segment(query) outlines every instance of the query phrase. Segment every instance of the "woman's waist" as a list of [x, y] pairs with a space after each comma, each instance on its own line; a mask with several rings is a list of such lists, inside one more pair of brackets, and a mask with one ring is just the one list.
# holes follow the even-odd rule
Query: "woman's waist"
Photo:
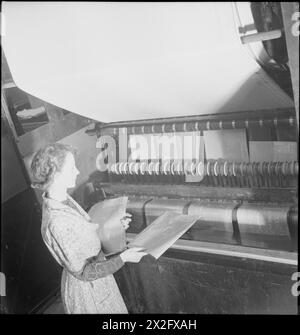
[[81, 280], [73, 274], [67, 268], [63, 267], [62, 276], [62, 282], [75, 282], [80, 284], [81, 285], [89, 285], [89, 283], [98, 284], [108, 284], [112, 282], [115, 282], [115, 279], [113, 275], [111, 274], [104, 277], [98, 278], [94, 280], [87, 281], [83, 280]]

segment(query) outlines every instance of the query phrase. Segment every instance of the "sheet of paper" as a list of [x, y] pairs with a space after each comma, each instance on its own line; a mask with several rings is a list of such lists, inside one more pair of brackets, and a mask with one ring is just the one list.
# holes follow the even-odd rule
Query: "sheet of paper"
[[113, 216], [116, 215], [116, 211], [122, 218], [124, 216], [126, 212], [126, 208], [128, 197], [119, 197], [117, 198], [107, 199], [95, 204], [91, 208], [88, 213], [91, 218], [93, 222], [97, 223], [101, 226], [102, 225], [109, 219]]
[[245, 129], [236, 129], [232, 130], [212, 130], [204, 131], [205, 150], [206, 154], [206, 159], [223, 159], [234, 162], [249, 162], [249, 156], [248, 152], [247, 143], [246, 133]]
[[197, 220], [197, 216], [190, 216], [176, 213], [172, 212], [166, 212], [159, 217], [150, 225], [134, 238], [135, 239], [128, 244], [129, 247], [142, 247], [146, 249], [146, 252], [150, 254], [157, 259], [181, 237]]
[[120, 197], [118, 198], [108, 199], [98, 203], [93, 206], [88, 213], [92, 220], [94, 222], [99, 224], [98, 232], [102, 250], [107, 254], [113, 254], [122, 250], [126, 248], [126, 243], [125, 230], [120, 220], [126, 213], [127, 197]]
[[[194, 115], [288, 107], [294, 107], [293, 100], [266, 74], [248, 50], [249, 46], [241, 43], [238, 28], [238, 16], [243, 11], [252, 19], [250, 2], [174, 2], [170, 3], [108, 2], [35, 2], [7, 1], [2, 4], [2, 13], [5, 20], [5, 32], [1, 37], [2, 46], [15, 82], [18, 87], [30, 94], [69, 111], [103, 122]], [[258, 53], [264, 51], [261, 43], [252, 43], [251, 48], [259, 48]], [[238, 13], [234, 10], [234, 3], [239, 8]], [[245, 22], [253, 23], [253, 19]]]
[[253, 162], [262, 162], [266, 161], [277, 162], [293, 161], [297, 161], [297, 142], [273, 141], [249, 141], [250, 161]]

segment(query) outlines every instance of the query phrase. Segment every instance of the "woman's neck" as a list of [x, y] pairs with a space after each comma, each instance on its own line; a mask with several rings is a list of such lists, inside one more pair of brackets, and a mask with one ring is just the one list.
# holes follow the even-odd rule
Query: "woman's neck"
[[49, 188], [47, 192], [49, 198], [56, 200], [61, 202], [66, 200], [68, 195], [67, 193], [67, 189], [66, 188], [56, 184], [52, 184]]

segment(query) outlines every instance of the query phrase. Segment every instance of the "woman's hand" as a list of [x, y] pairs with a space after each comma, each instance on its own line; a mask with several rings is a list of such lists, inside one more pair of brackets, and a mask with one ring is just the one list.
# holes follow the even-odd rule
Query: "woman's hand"
[[142, 251], [146, 249], [144, 249], [139, 247], [132, 247], [134, 248], [130, 248], [121, 253], [120, 256], [125, 264], [125, 262], [127, 262], [138, 263], [141, 259], [141, 258], [147, 254], [147, 253]]
[[129, 227], [129, 223], [133, 220], [131, 219], [132, 215], [128, 213], [126, 213], [124, 217], [120, 220], [125, 230], [127, 230]]

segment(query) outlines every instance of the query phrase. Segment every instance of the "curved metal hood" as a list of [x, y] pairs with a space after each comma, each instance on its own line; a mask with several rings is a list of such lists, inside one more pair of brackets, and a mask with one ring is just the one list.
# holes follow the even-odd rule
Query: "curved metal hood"
[[[2, 43], [12, 75], [17, 86], [30, 94], [60, 107], [96, 120], [106, 122], [189, 115], [193, 115], [286, 107], [293, 107], [293, 102], [266, 74], [254, 59], [246, 45], [241, 45], [233, 3], [156, 3], [30, 2], [3, 2], [3, 11], [5, 22], [5, 29]], [[246, 9], [250, 11], [249, 4], [245, 3]]]

